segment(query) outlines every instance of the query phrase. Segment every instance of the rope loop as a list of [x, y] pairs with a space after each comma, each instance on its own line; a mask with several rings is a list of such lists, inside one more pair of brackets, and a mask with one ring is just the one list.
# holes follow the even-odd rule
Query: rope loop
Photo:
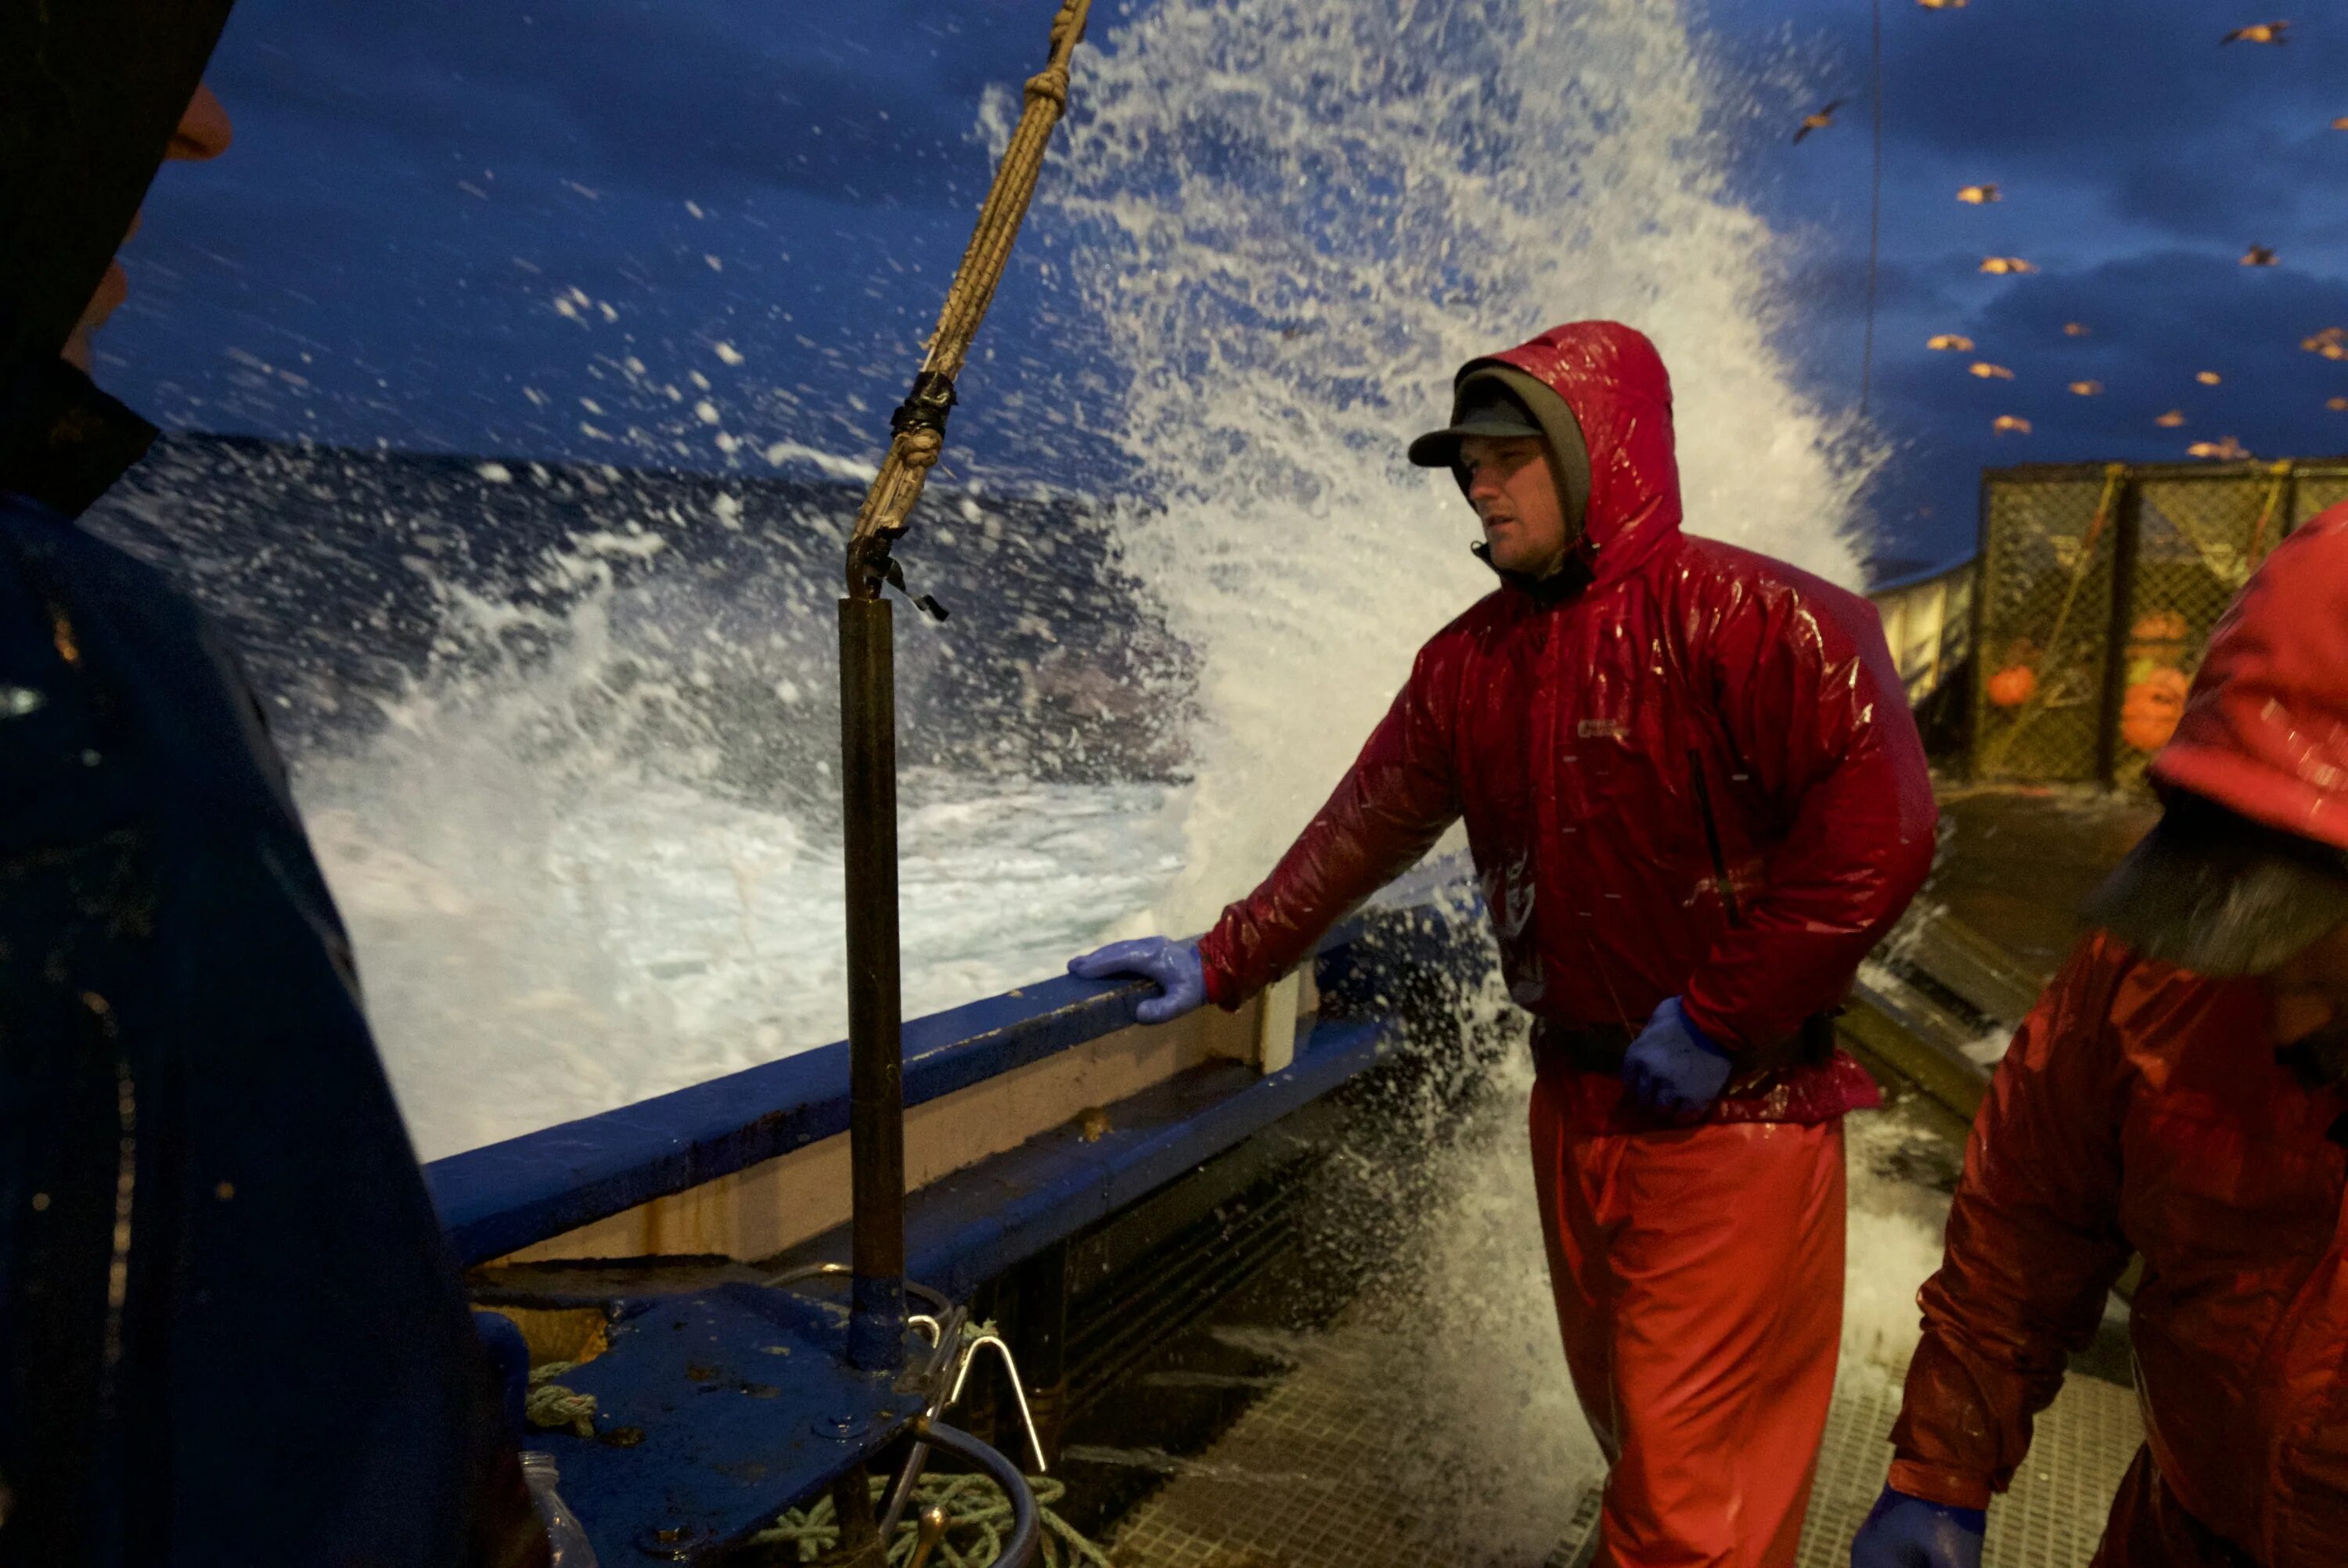
[[1027, 100], [1048, 99], [1055, 105], [1056, 112], [1065, 112], [1068, 99], [1070, 80], [1068, 69], [1065, 65], [1056, 63], [1026, 81], [1024, 91]]
[[575, 1367], [577, 1362], [549, 1362], [530, 1370], [524, 1412], [529, 1424], [538, 1429], [568, 1430], [582, 1439], [595, 1436], [593, 1419], [599, 1409], [595, 1396], [577, 1392], [552, 1380]]
[[[895, 446], [895, 453], [908, 466], [927, 470], [937, 463], [942, 454], [943, 443], [942, 431], [936, 427], [924, 425], [905, 432], [899, 436]], [[901, 527], [894, 530], [901, 535], [905, 530]]]

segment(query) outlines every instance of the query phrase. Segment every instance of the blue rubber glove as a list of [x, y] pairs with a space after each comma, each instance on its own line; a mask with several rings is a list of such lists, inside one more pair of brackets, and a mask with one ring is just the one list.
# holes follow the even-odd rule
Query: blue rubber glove
[[1136, 1015], [1145, 1025], [1167, 1022], [1200, 1007], [1206, 999], [1202, 964], [1195, 943], [1152, 937], [1114, 943], [1070, 960], [1068, 971], [1083, 979], [1097, 980], [1133, 975], [1154, 980], [1162, 988], [1163, 995], [1139, 1003]]
[[1734, 1070], [1731, 1053], [1704, 1036], [1686, 1018], [1680, 999], [1673, 997], [1658, 1006], [1646, 1027], [1627, 1048], [1622, 1072], [1632, 1098], [1649, 1110], [1683, 1117], [1699, 1112], [1717, 1096]]
[[1887, 1486], [1854, 1540], [1851, 1551], [1852, 1568], [1981, 1568], [1985, 1532], [1984, 1511], [1952, 1507], [1922, 1500]]

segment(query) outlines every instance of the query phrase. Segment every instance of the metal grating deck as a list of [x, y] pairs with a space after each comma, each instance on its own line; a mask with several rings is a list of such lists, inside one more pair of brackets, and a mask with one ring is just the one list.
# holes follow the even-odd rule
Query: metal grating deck
[[[1393, 1407], [1379, 1335], [1339, 1327], [1245, 1411], [1217, 1443], [1198, 1458], [1070, 1448], [1067, 1458], [1157, 1465], [1169, 1474], [1168, 1482], [1127, 1515], [1109, 1544], [1112, 1560], [1122, 1568], [1420, 1568], [1470, 1563], [1454, 1538], [1457, 1522], [1413, 1506], [1398, 1487], [1380, 1483], [1393, 1474], [1412, 1432]], [[1577, 1504], [1594, 1520], [1595, 1500], [1567, 1493], [1530, 1502], [1555, 1510], [1540, 1538], [1560, 1540], [1576, 1518]]]
[[[1492, 1560], [1463, 1548], [1454, 1533], [1458, 1522], [1416, 1518], [1375, 1481], [1392, 1456], [1385, 1448], [1408, 1430], [1408, 1412], [1382, 1408], [1379, 1357], [1346, 1352], [1343, 1329], [1333, 1333], [1331, 1353], [1309, 1358], [1246, 1412], [1211, 1450], [1194, 1460], [1157, 1456], [1170, 1479], [1124, 1521], [1110, 1547], [1118, 1568], [1490, 1568]], [[2142, 1439], [2132, 1391], [2075, 1375], [2040, 1421], [2030, 1460], [2009, 1494], [1993, 1505], [1985, 1568], [2083, 1568], [2094, 1553], [2110, 1497]], [[1844, 1376], [1831, 1413], [1799, 1559], [1800, 1568], [1846, 1568], [1850, 1539], [1882, 1486], [1899, 1397], [1898, 1378], [1864, 1368]], [[1593, 1548], [1598, 1497], [1590, 1491], [1558, 1522], [1552, 1568], [1586, 1563]]]

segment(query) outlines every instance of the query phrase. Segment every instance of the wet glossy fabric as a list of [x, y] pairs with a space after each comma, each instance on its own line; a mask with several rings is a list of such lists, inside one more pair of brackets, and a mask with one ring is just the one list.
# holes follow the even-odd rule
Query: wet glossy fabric
[[210, 625], [158, 576], [44, 507], [0, 496], [0, 1481], [14, 1496], [0, 1532], [0, 1565], [239, 1564], [239, 1568], [518, 1568], [547, 1554], [448, 1249], [362, 1014], [345, 934], [303, 833], [257, 702]]
[[2258, 1568], [2256, 1561], [2214, 1534], [2184, 1511], [2174, 1492], [2162, 1481], [2148, 1449], [2141, 1449], [2120, 1483], [2090, 1568]]
[[[1936, 815], [1924, 756], [1874, 610], [1865, 600], [1770, 558], [1682, 532], [1668, 378], [1649, 341], [1616, 323], [1574, 323], [1498, 357], [1554, 386], [1581, 424], [1591, 461], [1587, 530], [1569, 569], [1578, 592], [1500, 587], [1434, 637], [1349, 774], [1265, 883], [1227, 910], [1201, 945], [1210, 999], [1231, 1008], [1297, 962], [1322, 933], [1464, 816], [1511, 996], [1540, 1019], [1563, 1028], [1637, 1027], [1667, 998], [1681, 995], [1696, 1027], [1752, 1061], [1706, 1114], [1712, 1121], [1815, 1121], [1876, 1101], [1873, 1084], [1846, 1054], [1812, 1067], [1773, 1066], [1755, 1059], [1791, 1039], [1806, 1017], [1838, 1004], [1861, 958], [1901, 912], [1930, 867]], [[1650, 1125], [1612, 1074], [1559, 1070], [1576, 1126]]]
[[1578, 1399], [1610, 1463], [1600, 1522], [1601, 1568], [1792, 1568], [1834, 1386], [1844, 1278], [1845, 1171], [1841, 1126], [1744, 1123], [1635, 1134], [1575, 1132], [1558, 1084], [1538, 1084], [1529, 1111], [1535, 1173], [1560, 1327]]
[[2066, 1350], [2086, 1343], [2132, 1248], [2146, 1258], [2130, 1322], [2149, 1450], [2179, 1508], [2269, 1568], [2341, 1563], [2348, 1530], [2348, 1259], [2343, 1229], [2348, 1153], [2330, 1134], [2348, 1112], [2348, 1095], [2303, 1083], [2267, 1044], [2268, 997], [2258, 980], [2214, 980], [2137, 958], [2109, 937], [2085, 941], [2015, 1037], [1974, 1127], [1949, 1224], [1946, 1262], [1921, 1293], [1926, 1332], [1910, 1369], [1890, 1483], [1914, 1494], [1972, 1507], [2006, 1485], [2030, 1445], [2033, 1419], [2060, 1386]]
[[2214, 630], [2177, 732], [2150, 764], [2156, 781], [2209, 797], [2254, 820], [2341, 848], [2348, 848], [2348, 502], [2321, 512], [2277, 546]]

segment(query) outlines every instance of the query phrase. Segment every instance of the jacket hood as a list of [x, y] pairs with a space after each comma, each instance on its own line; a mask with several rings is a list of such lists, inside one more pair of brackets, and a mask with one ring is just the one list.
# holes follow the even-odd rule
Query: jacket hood
[[26, 496], [68, 516], [78, 513], [144, 450], [155, 431], [58, 356], [118, 249], [197, 86], [231, 8], [231, 0], [68, 0], [61, 5], [0, 4], [0, 493]]
[[8, 392], [27, 363], [36, 367], [55, 357], [103, 275], [163, 158], [229, 15], [232, 0], [72, 0], [67, 5], [0, 5], [0, 395]]
[[2215, 628], [2176, 733], [2150, 764], [2157, 784], [2204, 796], [2259, 823], [2336, 848], [2348, 849], [2348, 503], [2331, 507], [2293, 532], [2271, 552]]
[[1497, 364], [1530, 375], [1556, 393], [1571, 412], [1587, 452], [1588, 485], [1581, 537], [1574, 554], [1591, 580], [1608, 581], [1633, 569], [1681, 528], [1682, 510], [1668, 374], [1653, 343], [1641, 332], [1614, 321], [1583, 321], [1560, 324], [1517, 347], [1468, 363], [1459, 377]]

